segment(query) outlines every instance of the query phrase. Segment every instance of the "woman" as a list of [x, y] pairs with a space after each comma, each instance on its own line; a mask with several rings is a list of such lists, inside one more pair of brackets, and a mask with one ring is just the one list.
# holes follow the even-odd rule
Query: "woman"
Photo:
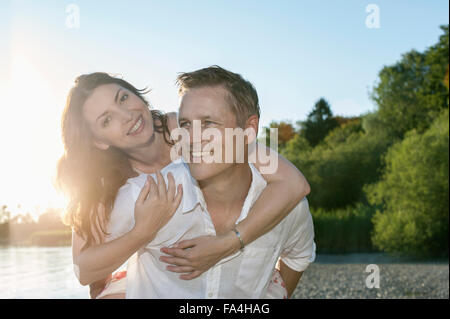
[[[95, 296], [105, 283], [105, 278], [111, 278], [111, 274], [127, 261], [130, 256], [153, 238], [160, 228], [164, 226], [176, 210], [181, 198], [181, 188], [176, 194], [173, 178], [169, 177], [167, 190], [161, 175], [157, 173], [160, 196], [135, 203], [135, 224], [131, 231], [117, 238], [108, 238], [106, 230], [117, 192], [127, 179], [142, 173], [154, 173], [170, 163], [170, 150], [172, 146], [169, 130], [177, 126], [176, 117], [151, 110], [143, 95], [146, 91], [137, 89], [127, 82], [104, 73], [94, 73], [78, 77], [69, 94], [62, 121], [62, 130], [65, 152], [58, 164], [57, 184], [69, 195], [70, 200], [65, 220], [73, 229], [73, 256], [75, 268], [81, 284], [91, 284], [91, 296]], [[249, 243], [264, 234], [281, 221], [309, 191], [309, 186], [302, 174], [284, 158], [280, 157], [277, 173], [263, 176], [269, 184], [252, 208], [247, 218], [240, 222], [237, 226], [245, 243]], [[195, 278], [225, 257], [234, 253], [240, 248], [240, 243], [232, 229], [227, 233], [212, 237], [201, 237], [189, 241], [190, 253], [189, 272], [181, 276], [182, 280]], [[120, 272], [109, 281], [111, 289], [102, 295], [115, 298], [123, 297], [124, 272]], [[260, 168], [260, 163], [255, 163], [256, 168]], [[275, 196], [280, 200], [272, 201]], [[180, 270], [175, 266], [172, 271]]]

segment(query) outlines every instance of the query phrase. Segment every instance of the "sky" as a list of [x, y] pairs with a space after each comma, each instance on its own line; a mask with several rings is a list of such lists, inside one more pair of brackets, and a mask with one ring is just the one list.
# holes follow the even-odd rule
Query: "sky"
[[[378, 72], [386, 65], [391, 65], [400, 59], [402, 54], [412, 49], [422, 51], [437, 42], [441, 31], [438, 26], [448, 23], [448, 1], [432, 0], [364, 1], [360, 0], [296, 1], [229, 0], [225, 1], [90, 1], [82, 0], [2, 1], [0, 5], [0, 130], [0, 205], [5, 204], [14, 212], [26, 210], [35, 215], [47, 206], [58, 207], [64, 206], [64, 199], [56, 193], [52, 185], [56, 162], [63, 152], [60, 129], [61, 114], [68, 91], [77, 75], [98, 71], [118, 74], [139, 88], [147, 87], [153, 90], [147, 95], [152, 107], [166, 111], [177, 111], [178, 101], [175, 80], [178, 73], [218, 65], [240, 74], [254, 84], [258, 92], [261, 110], [260, 127], [268, 125], [272, 120], [296, 121], [305, 119], [317, 100], [323, 97], [329, 102], [335, 115], [354, 116], [377, 110], [369, 96], [371, 88], [376, 84]], [[371, 28], [375, 11], [365, 9], [371, 4], [376, 5], [379, 25]]]

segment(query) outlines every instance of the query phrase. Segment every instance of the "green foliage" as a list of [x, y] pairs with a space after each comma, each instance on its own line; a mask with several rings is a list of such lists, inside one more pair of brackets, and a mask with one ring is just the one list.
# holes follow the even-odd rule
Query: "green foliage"
[[449, 127], [448, 110], [445, 110], [427, 131], [422, 134], [415, 130], [407, 133], [404, 140], [394, 145], [388, 152], [385, 159], [386, 163], [386, 170], [381, 181], [365, 188], [372, 204], [382, 205], [383, 210], [378, 211], [373, 219], [375, 229], [373, 241], [376, 246], [391, 253], [419, 256], [436, 256], [443, 254], [448, 256], [449, 190]]
[[285, 147], [286, 143], [290, 140], [295, 137], [296, 134], [294, 126], [289, 122], [285, 121], [276, 122], [278, 121], [272, 121], [269, 125], [269, 127], [265, 127], [263, 128], [265, 133], [265, 143], [268, 147], [270, 144], [270, 135], [269, 128], [276, 128], [278, 131], [278, 147], [281, 149]]
[[359, 135], [359, 133], [363, 131], [360, 118], [349, 122], [348, 122], [336, 128], [329, 132], [329, 134], [325, 137], [324, 141], [329, 147], [346, 142], [348, 138], [352, 135]]
[[448, 108], [448, 89], [445, 85], [444, 79], [449, 61], [449, 25], [440, 27], [445, 32], [440, 38], [438, 43], [422, 53], [413, 50], [403, 55], [401, 60], [394, 65], [384, 67], [379, 74], [379, 82], [373, 90], [372, 98], [378, 106], [378, 117], [390, 131], [394, 132], [396, 136], [401, 138], [409, 130], [416, 129], [420, 132], [425, 131], [443, 109]]
[[297, 122], [300, 127], [300, 134], [306, 138], [311, 146], [315, 146], [320, 143], [331, 130], [339, 125], [335, 118], [334, 119], [330, 107], [327, 101], [322, 97], [315, 105], [314, 109], [310, 112], [306, 121], [302, 122]]
[[[319, 250], [331, 252], [346, 252], [350, 249], [359, 250], [357, 243], [366, 242], [361, 247], [367, 247], [368, 237], [363, 240], [355, 229], [361, 228], [366, 236], [370, 236], [369, 225], [373, 222], [372, 242], [378, 249], [413, 257], [448, 255], [449, 189], [448, 185], [449, 139], [448, 101], [449, 27], [442, 26], [444, 33], [437, 43], [423, 52], [411, 51], [403, 55], [398, 63], [383, 68], [379, 74], [379, 81], [371, 94], [379, 109], [358, 119], [333, 117], [328, 104], [321, 98], [305, 122], [300, 122], [299, 134], [287, 142], [281, 153], [301, 170], [311, 184], [311, 193], [308, 197], [315, 221]], [[368, 202], [378, 209], [371, 220], [360, 215], [353, 215], [349, 213], [368, 207]], [[339, 127], [331, 128], [325, 123], [332, 118]]]
[[361, 126], [364, 132], [369, 135], [377, 135], [381, 134], [387, 138], [393, 140], [397, 140], [396, 135], [393, 129], [386, 125], [383, 120], [380, 116], [378, 112], [374, 112], [366, 114], [362, 118]]
[[352, 124], [335, 129], [327, 136], [323, 142], [314, 148], [310, 147], [305, 138], [297, 137], [288, 142], [281, 154], [299, 168], [308, 180], [311, 186], [311, 193], [308, 198], [312, 207], [321, 207], [328, 210], [343, 208], [361, 202], [365, 202], [365, 195], [363, 191], [363, 186], [368, 183], [374, 183], [380, 176], [381, 156], [387, 149], [391, 142], [383, 133], [371, 135], [365, 134], [362, 130], [360, 122], [356, 121]]
[[308, 158], [308, 154], [310, 153], [312, 149], [307, 140], [303, 136], [299, 135], [295, 135], [291, 140], [287, 142], [285, 147], [280, 150], [281, 154], [288, 159], [297, 167], [302, 167], [302, 158]]
[[374, 211], [373, 207], [361, 204], [357, 204], [343, 209], [328, 211], [321, 209], [312, 209], [312, 213], [315, 232], [315, 240], [318, 253], [345, 253], [368, 252], [375, 250], [371, 242], [371, 234], [373, 226], [371, 221]]

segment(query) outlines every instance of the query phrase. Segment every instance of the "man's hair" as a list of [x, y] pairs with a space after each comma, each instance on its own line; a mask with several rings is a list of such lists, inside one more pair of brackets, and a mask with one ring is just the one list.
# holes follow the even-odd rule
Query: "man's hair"
[[182, 73], [177, 77], [176, 83], [179, 88], [178, 92], [181, 96], [188, 90], [193, 88], [221, 86], [227, 90], [231, 108], [236, 117], [237, 123], [240, 127], [244, 127], [248, 118], [253, 115], [257, 115], [259, 120], [260, 115], [260, 111], [257, 92], [253, 85], [239, 74], [234, 73], [224, 69], [216, 65], [198, 70], [192, 72]]

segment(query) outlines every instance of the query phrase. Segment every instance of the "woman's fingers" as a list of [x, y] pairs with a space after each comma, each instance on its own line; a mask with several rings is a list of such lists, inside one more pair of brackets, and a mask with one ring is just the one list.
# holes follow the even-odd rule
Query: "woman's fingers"
[[[174, 248], [164, 247], [159, 250], [164, 253], [165, 253], [174, 257], [177, 257], [186, 259], [188, 256], [187, 251], [179, 248]], [[164, 257], [163, 255], [162, 257]]]
[[195, 269], [189, 266], [172, 266], [170, 265], [165, 267], [169, 271], [177, 273], [190, 273], [194, 271]]
[[165, 181], [160, 171], [157, 171], [156, 174], [158, 184], [158, 188], [159, 198], [165, 200], [167, 199], [167, 190]]
[[150, 184], [148, 180], [148, 178], [145, 183], [143, 188], [142, 188], [136, 201], [139, 204], [143, 204], [149, 193], [150, 189]]
[[180, 205], [183, 194], [183, 188], [182, 184], [179, 184], [177, 188], [177, 193], [173, 201], [173, 204], [176, 209], [178, 209], [179, 205]]
[[168, 201], [171, 202], [174, 200], [175, 196], [176, 189], [175, 184], [175, 180], [172, 173], [170, 171], [167, 175], [168, 182], [167, 197]]
[[189, 266], [189, 261], [183, 258], [173, 257], [166, 256], [162, 256], [159, 258], [161, 262], [162, 261], [171, 265], [180, 266]]
[[178, 242], [175, 246], [175, 248], [183, 249], [190, 248], [196, 245], [196, 243], [195, 239], [191, 239], [193, 240], [185, 240]]
[[180, 279], [185, 280], [191, 280], [198, 277], [199, 276], [203, 273], [203, 271], [199, 271], [197, 270], [195, 271], [194, 271], [188, 274], [184, 274], [179, 277]]
[[150, 190], [149, 189], [149, 194], [148, 198], [157, 198], [159, 197], [158, 186], [157, 186], [155, 181], [151, 175], [148, 175], [147, 180], [149, 184]]

